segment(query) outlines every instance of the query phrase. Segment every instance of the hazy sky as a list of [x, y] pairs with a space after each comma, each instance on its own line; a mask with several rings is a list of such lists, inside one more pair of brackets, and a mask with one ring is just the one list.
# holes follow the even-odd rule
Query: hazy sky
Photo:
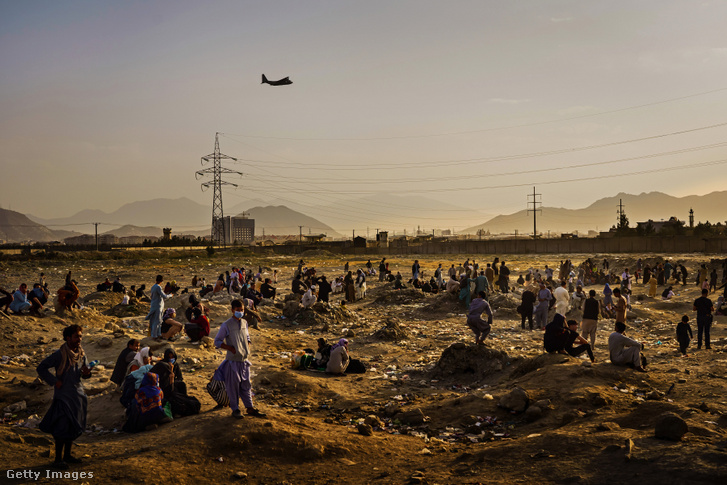
[[[577, 208], [618, 192], [662, 191], [679, 197], [727, 188], [727, 146], [704, 147], [726, 143], [727, 125], [707, 128], [727, 122], [727, 1], [652, 0], [636, 1], [272, 1], [0, 1], [0, 206], [46, 218], [69, 216], [86, 207], [112, 211], [129, 201], [185, 196], [211, 206], [212, 192], [202, 192], [193, 172], [202, 168], [199, 158], [213, 151], [215, 132], [219, 132], [222, 152], [241, 160], [226, 166], [245, 173], [239, 190], [223, 193], [226, 207], [254, 197], [294, 206], [346, 233], [366, 226], [387, 227], [387, 194], [426, 196], [490, 214], [515, 212], [526, 207], [528, 193], [536, 184], [544, 205]], [[460, 220], [456, 211], [426, 211], [415, 224], [461, 228], [483, 222]], [[278, 88], [260, 84], [262, 72], [272, 79], [289, 76], [295, 84]], [[357, 197], [380, 194], [370, 206], [355, 203]], [[337, 213], [317, 208], [327, 202]], [[689, 170], [658, 170], [689, 166]]]

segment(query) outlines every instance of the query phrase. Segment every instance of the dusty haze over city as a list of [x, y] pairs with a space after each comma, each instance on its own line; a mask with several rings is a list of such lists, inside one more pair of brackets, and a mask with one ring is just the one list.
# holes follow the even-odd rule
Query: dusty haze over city
[[[321, 220], [343, 234], [399, 225], [390, 214], [404, 202], [389, 196], [419, 196], [450, 203], [438, 210], [425, 210], [412, 225], [461, 229], [525, 208], [534, 184], [546, 207], [582, 208], [605, 196], [658, 191], [674, 196], [699, 195], [725, 188], [727, 43], [723, 27], [727, 2], [652, 1], [554, 1], [532, 2], [466, 1], [449, 2], [296, 2], [170, 1], [136, 2], [33, 1], [0, 3], [0, 142], [4, 172], [0, 182], [0, 207], [44, 218], [67, 217], [85, 208], [112, 212], [130, 201], [185, 197], [211, 206], [212, 192], [202, 192], [193, 172], [201, 168], [200, 157], [213, 152], [215, 132], [220, 132], [221, 151], [239, 160], [225, 166], [245, 174], [223, 193], [227, 208], [249, 201], [287, 206]], [[260, 84], [263, 72], [270, 79], [290, 77], [293, 85], [276, 87]]]

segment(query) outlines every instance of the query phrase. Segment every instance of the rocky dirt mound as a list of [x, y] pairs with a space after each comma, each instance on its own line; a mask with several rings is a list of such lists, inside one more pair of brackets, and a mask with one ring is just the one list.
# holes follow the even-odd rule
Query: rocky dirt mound
[[373, 304], [394, 304], [398, 305], [418, 303], [426, 299], [427, 295], [421, 291], [416, 289], [408, 288], [407, 289], [397, 290], [389, 289], [391, 290], [386, 290], [374, 300]]
[[299, 311], [294, 318], [297, 323], [308, 325], [320, 325], [325, 328], [336, 325], [350, 324], [357, 322], [359, 318], [357, 314], [343, 306], [337, 305], [330, 305], [320, 302], [318, 302], [309, 309], [304, 309]]
[[459, 342], [449, 346], [443, 353], [432, 371], [432, 377], [461, 376], [471, 375], [473, 381], [501, 372], [505, 366], [510, 364], [511, 359], [506, 352], [492, 349], [484, 346], [470, 345]]
[[318, 257], [319, 258], [337, 258], [338, 256], [326, 250], [316, 249], [318, 250], [310, 250], [304, 251], [301, 255], [302, 259]]
[[123, 296], [121, 293], [107, 292], [94, 292], [83, 297], [83, 305], [97, 310], [101, 312], [105, 311], [112, 307], [121, 303]]
[[385, 323], [384, 327], [374, 332], [373, 337], [379, 340], [394, 341], [408, 339], [409, 337], [408, 333], [402, 328], [396, 318], [387, 318], [384, 323]]
[[428, 300], [426, 305], [423, 306], [420, 311], [429, 315], [444, 315], [450, 313], [462, 313], [466, 310], [463, 305], [456, 296], [450, 294], [445, 292], [446, 293], [440, 293], [435, 295]]

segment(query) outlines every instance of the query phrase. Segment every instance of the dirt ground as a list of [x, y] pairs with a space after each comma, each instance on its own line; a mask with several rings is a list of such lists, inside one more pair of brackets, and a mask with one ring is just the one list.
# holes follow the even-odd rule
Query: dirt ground
[[[465, 309], [454, 297], [401, 290], [370, 276], [366, 298], [340, 309], [341, 295], [332, 295], [333, 308], [283, 319], [280, 307], [262, 306], [263, 323], [252, 334], [253, 387], [257, 406], [268, 414], [268, 419], [231, 419], [229, 409], [212, 410], [215, 404], [204, 388], [224, 354], [214, 348], [192, 345], [186, 340], [152, 345], [158, 356], [167, 345], [175, 347], [190, 393], [202, 401], [202, 412], [136, 435], [123, 433], [124, 412], [114, 385], [108, 381], [116, 358], [130, 338], [146, 338], [144, 317], [149, 304], [119, 310], [120, 295], [92, 293], [97, 283], [119, 275], [126, 286], [145, 283], [150, 288], [157, 273], [186, 287], [195, 274], [210, 281], [232, 266], [263, 267], [267, 277], [277, 268], [280, 303], [287, 292], [298, 258], [271, 256], [256, 258], [225, 253], [209, 258], [202, 253], [178, 258], [0, 262], [0, 287], [16, 288], [21, 281], [32, 283], [43, 270], [53, 291], [61, 286], [69, 268], [79, 282], [85, 308], [58, 317], [49, 304], [44, 317], [0, 315], [0, 409], [24, 401], [25, 409], [6, 409], [0, 430], [3, 469], [0, 483], [59, 483], [45, 476], [52, 459], [52, 438], [37, 429], [37, 423], [49, 407], [53, 389], [37, 380], [36, 365], [62, 344], [62, 327], [75, 322], [84, 327], [83, 345], [88, 358], [102, 363], [84, 384], [89, 397], [88, 428], [74, 449], [85, 460], [68, 471], [93, 473], [93, 478], [68, 477], [67, 483], [212, 483], [231, 482], [268, 484], [327, 483], [625, 483], [727, 483], [726, 316], [716, 316], [712, 331], [712, 350], [696, 350], [696, 317], [691, 305], [699, 293], [695, 285], [679, 286], [673, 301], [648, 298], [645, 286], [635, 283], [626, 334], [646, 344], [648, 374], [610, 364], [606, 344], [614, 320], [599, 320], [595, 365], [585, 359], [543, 353], [541, 331], [521, 331], [517, 307], [522, 289], [518, 284], [514, 293], [491, 297], [495, 323], [485, 346], [477, 346], [465, 322]], [[332, 341], [349, 337], [351, 355], [367, 364], [367, 373], [338, 376], [290, 368], [290, 355], [297, 350], [314, 347], [319, 336]], [[556, 267], [567, 256], [577, 265], [590, 256], [599, 261], [608, 256], [612, 268], [634, 267], [639, 256], [651, 264], [655, 255], [604, 255], [498, 256], [507, 260], [514, 280], [529, 268]], [[324, 252], [303, 254], [306, 263], [329, 277], [342, 275], [345, 261], [354, 269], [365, 265], [366, 259], [347, 259]], [[655, 426], [666, 412], [677, 413], [690, 429], [679, 442], [655, 438]], [[690, 316], [695, 339], [686, 359], [679, 356], [674, 329], [683, 314]], [[210, 298], [212, 337], [229, 314], [229, 297]], [[464, 260], [464, 256], [417, 257], [428, 277], [441, 261], [445, 269]], [[498, 405], [516, 387], [526, 392], [525, 412], [516, 412]], [[712, 256], [688, 254], [669, 256], [685, 264], [692, 275], [700, 263], [709, 263]], [[413, 258], [390, 257], [390, 268], [408, 278]], [[40, 479], [11, 478], [11, 474], [28, 470], [40, 473]], [[166, 305], [184, 309], [188, 294], [170, 299]], [[483, 265], [494, 255], [469, 255]], [[373, 427], [370, 436], [358, 431], [364, 421]]]

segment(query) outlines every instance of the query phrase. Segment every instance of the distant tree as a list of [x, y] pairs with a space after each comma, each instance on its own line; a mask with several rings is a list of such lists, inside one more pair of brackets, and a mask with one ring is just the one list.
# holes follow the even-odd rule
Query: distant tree
[[709, 236], [714, 235], [714, 230], [712, 225], [708, 220], [704, 223], [698, 223], [694, 228], [694, 235], [703, 236]]

